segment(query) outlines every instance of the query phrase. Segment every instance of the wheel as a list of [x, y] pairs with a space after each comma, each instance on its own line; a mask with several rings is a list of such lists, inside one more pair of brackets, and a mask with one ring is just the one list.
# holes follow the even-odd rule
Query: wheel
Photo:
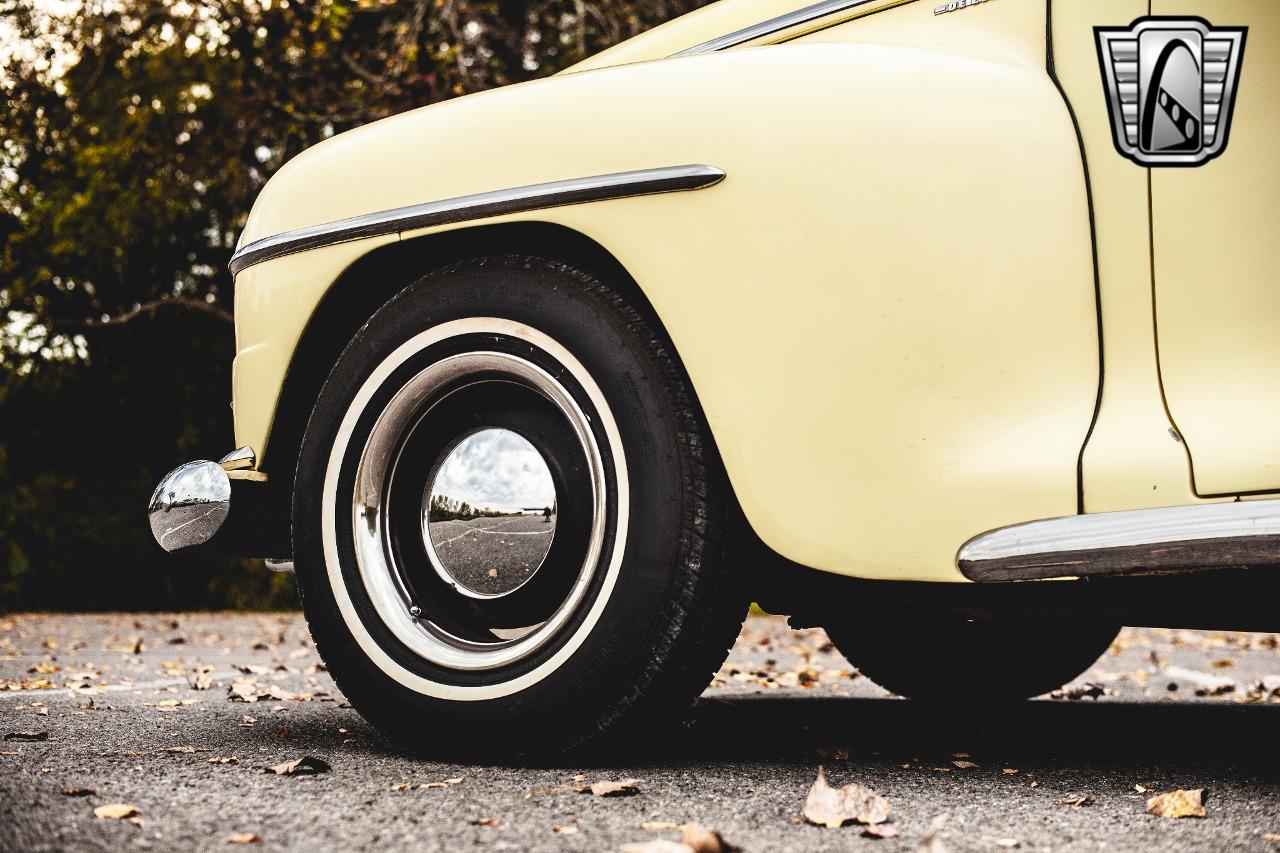
[[559, 753], [639, 725], [673, 717], [706, 687], [741, 627], [749, 602], [724, 560], [730, 498], [726, 478], [688, 383], [655, 324], [617, 288], [582, 270], [528, 256], [471, 260], [433, 271], [403, 290], [375, 314], [346, 347], [318, 397], [300, 450], [293, 509], [295, 562], [303, 606], [320, 654], [342, 692], [366, 718], [398, 739], [434, 753], [477, 757]]
[[996, 702], [1026, 699], [1059, 688], [1088, 669], [1107, 649], [1120, 630], [1115, 626], [1087, 624], [973, 621], [935, 614], [898, 619], [861, 619], [855, 622], [834, 624], [826, 628], [830, 640], [854, 667], [875, 683], [899, 695], [920, 700], [940, 702]]

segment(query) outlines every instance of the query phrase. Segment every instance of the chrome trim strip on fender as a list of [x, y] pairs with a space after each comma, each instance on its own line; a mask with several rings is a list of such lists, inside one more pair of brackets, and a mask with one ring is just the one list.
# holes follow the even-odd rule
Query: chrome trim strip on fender
[[989, 531], [966, 542], [957, 553], [957, 564], [967, 579], [979, 581], [1005, 581], [1122, 574], [1137, 572], [1280, 564], [1280, 499], [1215, 503], [1078, 515], [1029, 522]]
[[796, 27], [827, 16], [856, 8], [876, 0], [825, 0], [820, 2], [701, 43], [672, 54], [670, 58], [713, 52], [726, 49]]
[[725, 172], [715, 167], [696, 164], [656, 168], [556, 181], [463, 196], [371, 213], [289, 231], [254, 241], [237, 249], [228, 266], [233, 275], [252, 265], [282, 256], [349, 241], [446, 224], [561, 206], [642, 195], [701, 189], [724, 180]]

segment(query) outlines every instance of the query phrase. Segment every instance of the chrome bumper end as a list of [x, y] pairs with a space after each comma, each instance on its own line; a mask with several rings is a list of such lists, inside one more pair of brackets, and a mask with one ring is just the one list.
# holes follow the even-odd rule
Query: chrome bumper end
[[157, 485], [148, 506], [148, 516], [153, 535], [162, 548], [170, 552], [207, 543], [220, 529], [230, 513], [231, 503], [231, 484], [226, 471], [217, 463], [205, 459], [184, 464], [170, 472]]

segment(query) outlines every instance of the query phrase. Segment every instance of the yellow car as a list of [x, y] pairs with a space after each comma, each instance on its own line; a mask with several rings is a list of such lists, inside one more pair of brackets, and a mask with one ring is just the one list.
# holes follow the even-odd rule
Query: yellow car
[[751, 601], [824, 629], [860, 670], [889, 689], [921, 699], [1022, 698], [1054, 689], [1087, 669], [1125, 623], [1273, 629], [1276, 597], [1265, 567], [1280, 560], [1280, 156], [1280, 3], [1252, 0], [831, 0], [800, 8], [788, 0], [723, 0], [550, 77], [416, 110], [326, 140], [284, 166], [259, 196], [236, 251], [235, 452], [177, 468], [158, 486], [148, 511], [159, 543], [292, 561], [318, 649], [350, 702], [387, 731], [446, 750], [559, 750], [669, 714], [697, 696], [726, 655]]

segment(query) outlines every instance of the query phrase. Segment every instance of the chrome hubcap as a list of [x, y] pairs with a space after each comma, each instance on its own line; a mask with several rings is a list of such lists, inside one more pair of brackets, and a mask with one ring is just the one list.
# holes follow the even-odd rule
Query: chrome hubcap
[[483, 600], [507, 595], [524, 586], [544, 563], [554, 539], [557, 500], [552, 475], [543, 457], [529, 441], [512, 430], [491, 427], [462, 438], [441, 460], [424, 494], [423, 518], [426, 549], [434, 571], [460, 594]]
[[356, 563], [367, 593], [380, 621], [413, 653], [434, 664], [460, 670], [483, 670], [516, 663], [546, 645], [563, 629], [582, 602], [599, 568], [607, 519], [605, 465], [588, 419], [566, 387], [538, 364], [504, 352], [471, 352], [440, 359], [408, 379], [382, 408], [360, 453], [351, 504]]

